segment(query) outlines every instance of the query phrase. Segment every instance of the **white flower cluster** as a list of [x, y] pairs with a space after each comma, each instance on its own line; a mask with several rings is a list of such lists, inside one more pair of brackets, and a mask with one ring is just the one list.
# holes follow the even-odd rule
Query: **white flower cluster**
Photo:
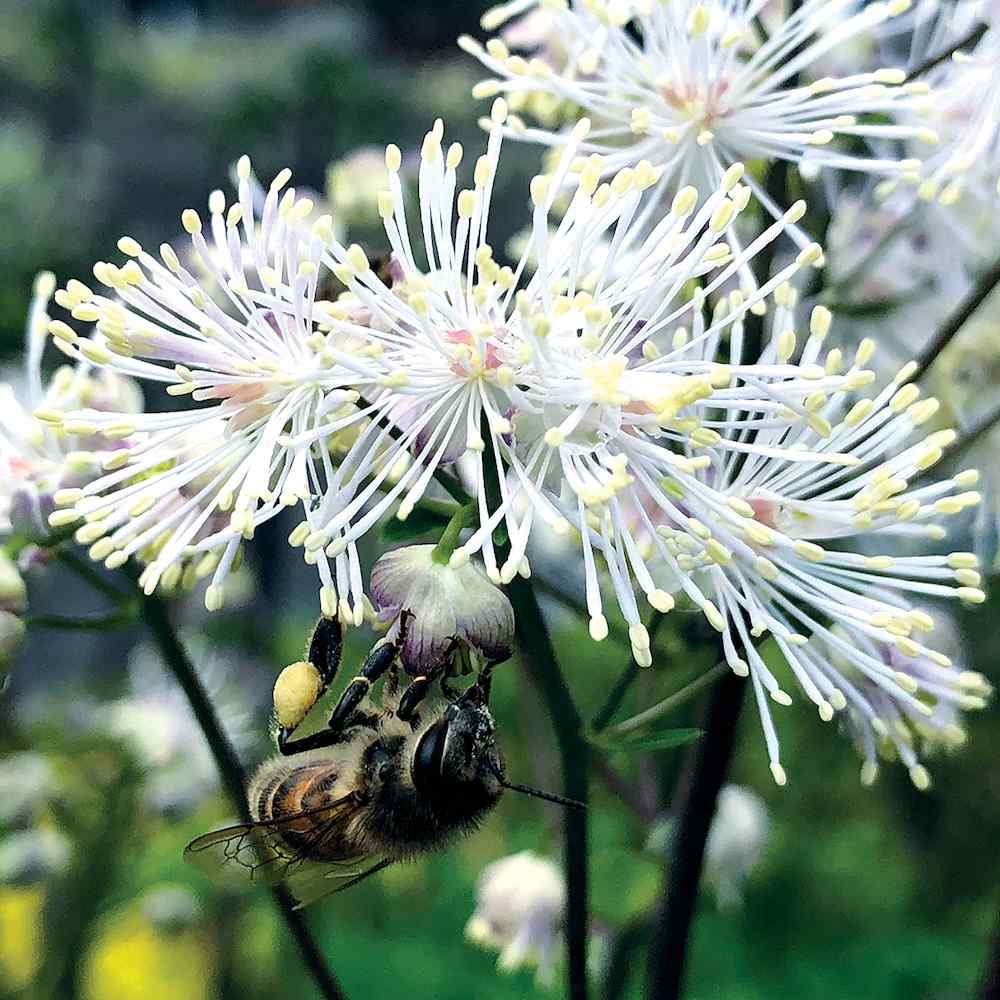
[[[405, 209], [400, 148], [388, 146], [375, 200], [391, 253], [386, 264], [374, 263], [280, 173], [260, 198], [247, 157], [239, 160], [236, 200], [212, 193], [207, 224], [193, 209], [182, 213], [191, 248], [148, 251], [128, 236], [119, 241], [121, 260], [94, 265], [99, 291], [72, 280], [55, 298], [88, 333], [35, 309], [33, 346], [45, 331], [77, 365], [65, 378], [137, 378], [179, 398], [182, 407], [108, 406], [84, 396], [72, 406], [35, 397], [34, 433], [77, 444], [68, 462], [91, 473], [70, 481], [61, 465], [49, 524], [66, 528], [109, 568], [139, 557], [146, 591], [209, 578], [206, 606], [221, 607], [227, 576], [257, 529], [288, 507], [301, 513], [289, 540], [318, 571], [321, 610], [359, 624], [370, 611], [357, 544], [377, 523], [442, 497], [439, 481], [460, 482], [474, 499], [477, 516], [449, 558], [455, 568], [476, 556], [495, 585], [531, 574], [530, 542], [541, 533], [565, 538], [582, 566], [591, 636], [607, 637], [609, 601], [624, 617], [637, 663], [653, 661], [643, 606], [668, 613], [679, 600], [700, 610], [717, 633], [724, 661], [753, 684], [775, 781], [786, 781], [770, 705], [810, 700], [823, 720], [848, 720], [872, 776], [876, 751], [901, 757], [919, 787], [930, 779], [916, 757], [914, 734], [954, 746], [958, 710], [982, 705], [989, 685], [933, 647], [927, 597], [984, 601], [975, 556], [943, 547], [946, 520], [978, 504], [975, 471], [928, 475], [956, 434], [938, 424], [937, 401], [922, 397], [909, 362], [878, 386], [871, 339], [848, 351], [826, 344], [833, 317], [826, 307], [800, 308], [796, 289], [825, 259], [801, 231], [806, 204], [779, 205], [762, 190], [757, 163], [774, 159], [908, 179], [922, 169], [903, 147], [937, 139], [918, 116], [938, 106], [899, 69], [869, 68], [833, 79], [813, 72], [831, 50], [905, 10], [907, 4], [811, 0], [764, 28], [758, 4], [591, 0], [535, 4], [516, 0], [486, 18], [494, 27], [536, 6], [550, 18], [538, 56], [513, 56], [504, 42], [462, 43], [496, 74], [476, 91], [494, 95], [485, 150], [467, 170], [461, 144], [446, 144], [440, 120], [426, 135], [419, 158], [417, 212]], [[490, 239], [491, 206], [505, 136], [534, 139], [555, 147], [530, 186], [530, 224], [519, 259], [504, 264]], [[787, 233], [799, 251], [755, 280], [753, 264]], [[759, 643], [767, 636], [787, 665], [788, 692]], [[510, 106], [548, 120], [551, 129], [528, 128]], [[756, 196], [764, 223], [747, 222]]]

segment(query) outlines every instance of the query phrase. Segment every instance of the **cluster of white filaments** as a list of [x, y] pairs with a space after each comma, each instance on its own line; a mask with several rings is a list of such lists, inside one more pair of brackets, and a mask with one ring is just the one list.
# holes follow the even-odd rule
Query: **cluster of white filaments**
[[42, 378], [42, 361], [49, 322], [48, 307], [56, 286], [54, 275], [45, 271], [36, 277], [26, 325], [25, 349], [26, 367], [24, 384], [18, 392], [8, 384], [0, 384], [0, 403], [4, 416], [0, 432], [0, 533], [12, 531], [16, 519], [18, 530], [36, 532], [44, 527], [40, 520], [46, 508], [50, 509], [53, 493], [62, 487], [89, 479], [99, 471], [93, 449], [113, 449], [116, 443], [95, 434], [66, 433], [55, 421], [39, 419], [36, 413], [52, 415], [87, 406], [99, 409], [138, 410], [141, 401], [136, 386], [110, 372], [95, 373], [89, 363], [59, 367], [45, 384]]
[[[709, 323], [701, 318], [700, 297], [692, 326], [664, 336], [674, 353], [688, 352], [687, 364], [729, 354], [695, 400], [678, 410], [674, 427], [656, 420], [621, 420], [619, 432], [590, 445], [608, 473], [606, 489], [583, 500], [574, 525], [581, 533], [591, 601], [599, 600], [599, 585], [588, 550], [593, 545], [603, 551], [623, 614], [637, 623], [634, 590], [641, 589], [658, 610], [668, 610], [674, 599], [656, 587], [658, 577], [701, 609], [720, 635], [726, 661], [737, 674], [749, 676], [756, 696], [775, 780], [786, 780], [768, 699], [786, 706], [792, 701], [756, 647], [765, 633], [772, 637], [801, 690], [827, 722], [847, 708], [863, 734], [866, 756], [878, 737], [909, 765], [914, 782], [924, 788], [930, 779], [915, 757], [904, 721], [933, 717], [938, 701], [974, 708], [981, 700], [982, 678], [953, 669], [949, 659], [923, 643], [934, 622], [910, 598], [956, 598], [974, 604], [985, 600], [973, 554], [895, 556], [858, 549], [894, 535], [941, 541], [946, 535], [938, 521], [979, 503], [974, 470], [936, 482], [922, 479], [956, 435], [944, 429], [913, 440], [939, 407], [908, 381], [916, 368], [912, 363], [872, 398], [859, 393], [876, 378], [867, 367], [875, 345], [866, 340], [849, 363], [838, 349], [821, 353], [831, 318], [823, 306], [812, 311], [809, 336], [799, 352], [793, 325], [794, 290], [781, 284], [775, 293], [769, 340], [756, 363], [742, 364], [743, 320], [731, 318], [741, 292], [720, 300]], [[641, 624], [631, 625], [634, 648], [649, 643]], [[591, 630], [598, 638], [607, 631], [603, 616], [594, 615]]]
[[[239, 200], [227, 209], [221, 192], [211, 195], [211, 245], [192, 210], [182, 219], [212, 286], [199, 284], [166, 244], [156, 259], [128, 237], [119, 242], [125, 265], [97, 264], [94, 275], [115, 294], [99, 295], [75, 281], [56, 294], [61, 305], [96, 331], [87, 339], [59, 320], [47, 325], [57, 344], [75, 359], [150, 381], [204, 405], [166, 412], [39, 411], [60, 433], [100, 435], [118, 446], [94, 453], [104, 471], [81, 486], [58, 491], [52, 524], [80, 524], [75, 537], [111, 568], [139, 556], [146, 589], [212, 576], [205, 603], [218, 608], [226, 574], [256, 527], [287, 506], [301, 506], [302, 519], [288, 538], [318, 570], [322, 611], [360, 624], [368, 607], [356, 545], [385, 516], [407, 519], [445, 470], [458, 477], [478, 505], [478, 518], [450, 557], [454, 567], [479, 554], [494, 583], [530, 574], [529, 540], [542, 527], [580, 546], [592, 637], [607, 636], [603, 569], [626, 622], [637, 663], [653, 660], [638, 596], [661, 613], [681, 599], [700, 609], [720, 634], [726, 662], [755, 689], [774, 777], [785, 782], [769, 701], [791, 702], [756, 646], [768, 633], [824, 721], [848, 713], [872, 771], [871, 746], [905, 760], [918, 786], [929, 781], [906, 736], [919, 720], [940, 733], [956, 723], [938, 720], [939, 707], [968, 708], [984, 694], [981, 677], [959, 671], [922, 641], [934, 623], [910, 596], [984, 600], [974, 558], [965, 553], [893, 557], [863, 548], [891, 535], [941, 541], [940, 519], [978, 503], [973, 471], [934, 483], [923, 478], [955, 435], [940, 430], [910, 442], [938, 408], [912, 385], [913, 364], [871, 399], [861, 394], [875, 380], [868, 341], [851, 360], [823, 347], [832, 316], [817, 307], [801, 349], [794, 331], [796, 273], [823, 261], [815, 243], [758, 286], [748, 279], [754, 256], [803, 218], [803, 202], [789, 207], [743, 248], [732, 238], [732, 224], [752, 198], [742, 164], [721, 161], [704, 191], [685, 184], [664, 202], [661, 187], [673, 167], [587, 152], [592, 123], [583, 118], [566, 134], [549, 170], [531, 181], [532, 224], [519, 262], [502, 266], [489, 242], [489, 214], [503, 137], [511, 130], [507, 102], [494, 102], [485, 152], [474, 164], [471, 188], [459, 187], [462, 146], [445, 144], [440, 120], [425, 137], [419, 163], [419, 219], [406, 218], [398, 147], [386, 149], [387, 182], [376, 201], [392, 255], [385, 269], [336, 239], [333, 224], [277, 176], [255, 217], [249, 160], [239, 161]], [[761, 355], [744, 358], [748, 316], [758, 325], [767, 313], [769, 337]], [[810, 36], [811, 1], [795, 24], [792, 45]], [[502, 526], [508, 550], [493, 541]]]
[[134, 555], [146, 561], [142, 584], [149, 593], [159, 585], [212, 576], [205, 603], [211, 608], [222, 603], [221, 585], [237, 557], [241, 541], [282, 508], [310, 498], [309, 450], [294, 451], [280, 444], [284, 434], [301, 434], [357, 399], [356, 391], [339, 388], [343, 380], [328, 355], [316, 298], [321, 258], [332, 228], [329, 216], [308, 221], [313, 205], [286, 186], [291, 174], [284, 170], [273, 181], [256, 218], [249, 159], [239, 161], [239, 199], [227, 208], [221, 190], [211, 194], [210, 244], [197, 211], [187, 209], [181, 217], [196, 256], [212, 283], [205, 289], [166, 243], [154, 257], [129, 236], [118, 241], [126, 263], [98, 262], [93, 275], [111, 294], [96, 294], [82, 282], [72, 280], [55, 298], [78, 322], [97, 324], [93, 337], [83, 338], [59, 319], [48, 326], [55, 343], [71, 357], [165, 386], [167, 392], [208, 406], [130, 415], [84, 408], [71, 413], [43, 412], [38, 415], [71, 434], [100, 433], [125, 445], [98, 456], [104, 471], [80, 488], [60, 491], [55, 500], [62, 508], [49, 519], [54, 526], [83, 522], [76, 539], [112, 569]]
[[[925, 119], [934, 126], [940, 137], [940, 147], [925, 159], [919, 172], [903, 174], [902, 180], [916, 186], [917, 195], [924, 201], [937, 201], [943, 205], [953, 205], [966, 194], [977, 201], [991, 204], [1000, 190], [1000, 34], [993, 28], [987, 30], [971, 51], [959, 51], [929, 74], [936, 99], [926, 109]], [[953, 19], [942, 14], [932, 31], [928, 32], [914, 57], [918, 63], [946, 50], [968, 31], [968, 20], [959, 15], [965, 8], [958, 4]], [[884, 182], [881, 191], [894, 186], [891, 182]]]
[[[902, 69], [885, 68], [838, 77], [811, 78], [810, 71], [829, 51], [909, 8], [909, 0], [869, 3], [854, 13], [854, 0], [808, 0], [763, 37], [758, 16], [761, 5], [744, 0], [717, 6], [694, 0], [619, 2], [600, 0], [542, 2], [550, 16], [551, 55], [514, 55], [498, 37], [483, 46], [467, 36], [459, 43], [495, 75], [475, 86], [475, 97], [504, 93], [515, 112], [525, 112], [540, 120], [538, 128], [512, 114], [507, 127], [513, 136], [547, 145], [563, 144], [566, 134], [558, 122], [582, 109], [595, 123], [583, 151], [603, 153], [609, 173], [647, 158], [664, 165], [658, 189], [664, 195], [687, 183], [716, 187], [730, 163], [760, 158], [806, 162], [818, 166], [886, 175], [917, 171], [920, 161], [895, 157], [889, 148], [866, 154], [861, 147], [913, 139], [933, 144], [937, 136], [925, 126], [901, 121], [901, 112], [915, 111], [929, 93], [925, 82], [908, 82]], [[493, 9], [482, 21], [489, 31], [537, 4], [517, 2]], [[783, 211], [750, 179], [755, 195], [775, 218]]]

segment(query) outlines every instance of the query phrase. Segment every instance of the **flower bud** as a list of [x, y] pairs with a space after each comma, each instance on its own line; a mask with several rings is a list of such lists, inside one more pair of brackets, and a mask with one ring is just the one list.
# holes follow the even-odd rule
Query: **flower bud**
[[471, 561], [459, 566], [438, 564], [432, 557], [434, 545], [417, 545], [397, 549], [379, 558], [371, 573], [370, 592], [383, 621], [392, 621], [404, 608], [413, 614], [401, 654], [405, 669], [412, 675], [439, 665], [457, 640], [469, 651], [488, 662], [501, 662], [511, 655], [514, 632], [514, 613], [508, 598]]

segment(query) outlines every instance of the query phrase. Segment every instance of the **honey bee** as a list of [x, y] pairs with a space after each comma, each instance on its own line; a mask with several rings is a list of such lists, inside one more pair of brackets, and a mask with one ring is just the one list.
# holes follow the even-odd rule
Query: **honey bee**
[[[334, 679], [341, 661], [342, 629], [336, 618], [320, 618], [309, 646], [308, 661], [287, 666], [275, 685], [276, 739], [279, 756], [261, 765], [248, 788], [249, 821], [198, 837], [185, 850], [186, 859], [208, 872], [227, 870], [287, 886], [301, 907], [354, 885], [392, 864], [443, 848], [459, 836], [472, 832], [497, 803], [507, 788], [573, 807], [580, 804], [508, 781], [489, 704], [492, 664], [487, 664], [470, 687], [460, 694], [446, 683], [446, 663], [439, 664], [400, 688], [399, 655], [413, 614], [402, 611], [398, 637], [377, 642], [335, 706], [325, 729], [294, 740], [294, 731]], [[442, 694], [436, 705], [425, 702], [436, 682]], [[373, 686], [384, 677], [379, 704], [373, 697]]]

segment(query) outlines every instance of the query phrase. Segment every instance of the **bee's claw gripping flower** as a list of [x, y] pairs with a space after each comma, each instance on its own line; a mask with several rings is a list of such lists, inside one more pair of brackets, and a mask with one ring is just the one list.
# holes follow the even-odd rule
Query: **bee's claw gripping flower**
[[383, 620], [395, 620], [404, 609], [413, 613], [400, 656], [408, 673], [414, 674], [443, 666], [443, 660], [454, 647], [456, 639], [487, 663], [504, 661], [511, 656], [514, 634], [514, 614], [509, 600], [472, 561], [456, 566], [437, 562], [433, 556], [435, 545], [419, 545], [400, 548], [381, 556], [371, 571], [370, 588], [373, 600]]

